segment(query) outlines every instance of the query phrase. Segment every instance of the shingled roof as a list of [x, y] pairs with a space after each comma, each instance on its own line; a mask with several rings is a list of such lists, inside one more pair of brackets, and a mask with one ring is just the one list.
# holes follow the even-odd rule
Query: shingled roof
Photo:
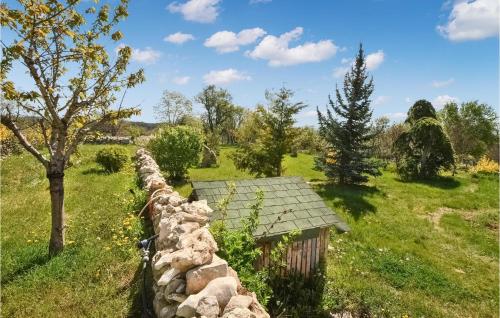
[[[193, 198], [199, 200], [205, 199], [210, 207], [216, 211], [212, 214], [212, 221], [221, 218], [216, 208], [220, 200], [228, 195], [228, 187], [231, 183], [235, 184], [236, 192], [228, 207], [226, 222], [228, 228], [239, 228], [242, 219], [250, 214], [250, 205], [255, 202], [256, 190], [261, 189], [264, 195], [263, 207], [260, 216], [260, 225], [255, 234], [258, 238], [265, 238], [270, 240], [295, 229], [300, 229], [302, 233], [301, 237], [315, 237], [320, 228], [334, 226], [340, 231], [344, 232], [349, 230], [348, 225], [337, 216], [332, 210], [327, 207], [321, 197], [300, 177], [275, 177], [246, 180], [224, 181], [192, 181]], [[278, 215], [282, 215], [281, 220], [277, 222]], [[290, 211], [282, 214], [284, 210]]]

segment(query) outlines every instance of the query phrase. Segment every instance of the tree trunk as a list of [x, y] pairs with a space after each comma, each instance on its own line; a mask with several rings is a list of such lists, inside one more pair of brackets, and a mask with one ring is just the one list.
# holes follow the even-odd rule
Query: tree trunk
[[52, 222], [51, 227], [51, 233], [49, 245], [49, 255], [54, 256], [62, 252], [64, 245], [64, 233], [65, 231], [64, 216], [64, 164], [63, 163], [62, 168], [58, 167], [48, 172], [47, 177], [49, 179], [51, 202], [51, 218]]

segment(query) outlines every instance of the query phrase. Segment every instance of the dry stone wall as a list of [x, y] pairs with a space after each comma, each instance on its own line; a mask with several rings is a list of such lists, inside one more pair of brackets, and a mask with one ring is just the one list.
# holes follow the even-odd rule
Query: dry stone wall
[[205, 200], [189, 202], [170, 187], [161, 175], [159, 167], [149, 153], [143, 149], [138, 149], [136, 156], [136, 168], [145, 189], [149, 193], [150, 203], [149, 215], [154, 225], [154, 230], [158, 237], [155, 241], [156, 251], [151, 263], [153, 275], [155, 297], [153, 301], [154, 310], [158, 318], [186, 317], [229, 318], [270, 318], [268, 314], [258, 301], [255, 294], [245, 289], [241, 284], [236, 273], [227, 262], [216, 255], [217, 245], [208, 228], [209, 215], [213, 212]]

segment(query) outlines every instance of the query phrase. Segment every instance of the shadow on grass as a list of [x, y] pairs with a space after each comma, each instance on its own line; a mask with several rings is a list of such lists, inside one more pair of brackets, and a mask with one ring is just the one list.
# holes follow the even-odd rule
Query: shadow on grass
[[50, 260], [48, 253], [42, 253], [44, 254], [39, 254], [35, 256], [27, 262], [26, 262], [20, 267], [10, 273], [2, 273], [1, 283], [3, 286], [21, 277], [33, 269], [39, 266], [42, 266], [48, 263]]
[[[150, 261], [148, 262], [144, 270], [139, 248], [137, 254], [138, 266], [134, 274], [132, 282], [132, 287], [129, 292], [128, 301], [131, 305], [127, 317], [142, 317], [146, 318], [150, 317], [154, 317], [153, 303], [154, 295], [152, 288], [153, 280]], [[143, 233], [141, 236], [141, 240], [146, 239], [152, 236], [154, 232], [152, 222], [146, 217], [142, 223]], [[146, 197], [144, 193], [139, 194], [135, 194], [137, 202], [135, 202], [134, 211], [139, 211], [146, 202]], [[149, 256], [150, 260], [156, 252], [154, 245], [152, 242]], [[143, 312], [148, 312], [148, 314], [143, 314]]]
[[453, 189], [458, 187], [462, 184], [452, 176], [435, 176], [437, 177], [426, 179], [421, 179], [406, 181], [398, 178], [396, 179], [398, 182], [410, 184], [420, 184], [429, 186], [442, 189]]
[[82, 172], [83, 175], [88, 175], [92, 174], [101, 175], [108, 175], [109, 173], [102, 169], [97, 168], [93, 167], [95, 168], [90, 168], [83, 171]]
[[294, 273], [289, 273], [285, 276], [273, 277], [270, 282], [270, 286], [273, 292], [267, 305], [269, 314], [273, 317], [305, 317], [324, 318], [331, 317], [322, 307], [323, 294], [325, 290], [326, 280], [326, 264], [323, 260], [320, 265], [316, 270], [312, 271], [310, 277], [306, 278], [300, 274]]
[[377, 208], [366, 199], [382, 192], [379, 189], [373, 186], [361, 185], [349, 185], [327, 184], [321, 184], [316, 186], [317, 193], [324, 199], [333, 202], [335, 207], [342, 206], [357, 220], [366, 214], [376, 212]]

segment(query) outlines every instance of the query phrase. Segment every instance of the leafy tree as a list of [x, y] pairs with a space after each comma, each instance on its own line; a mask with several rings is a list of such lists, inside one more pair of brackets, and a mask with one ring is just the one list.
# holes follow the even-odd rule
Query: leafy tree
[[292, 156], [296, 156], [298, 152], [302, 151], [307, 153], [312, 154], [319, 152], [323, 149], [323, 145], [324, 143], [318, 132], [315, 128], [306, 126], [307, 127], [299, 127], [295, 128], [295, 135], [294, 139], [292, 143], [292, 153], [291, 151]]
[[195, 98], [195, 101], [203, 105], [205, 112], [201, 118], [203, 122], [204, 130], [206, 138], [206, 145], [202, 162], [202, 166], [208, 167], [216, 163], [217, 157], [212, 155], [214, 154], [218, 155], [221, 142], [221, 135], [225, 125], [231, 117], [234, 108], [232, 104], [232, 97], [228, 91], [221, 88], [217, 88], [213, 85], [209, 85], [202, 90]]
[[445, 105], [442, 111], [440, 111], [439, 116], [443, 124], [445, 130], [449, 137], [459, 161], [466, 162], [469, 157], [472, 161], [477, 161], [486, 153], [491, 146], [498, 142], [498, 134], [497, 130], [498, 120], [497, 115], [494, 109], [488, 105], [479, 103], [475, 101], [460, 104], [460, 106], [455, 103], [449, 103]]
[[224, 143], [228, 144], [232, 144], [236, 143], [236, 133], [244, 118], [247, 112], [245, 108], [240, 106], [232, 105], [232, 108], [227, 119], [222, 126], [221, 135]]
[[182, 94], [179, 92], [165, 90], [163, 93], [160, 101], [154, 108], [157, 119], [169, 125], [174, 125], [179, 124], [179, 122], [183, 117], [191, 114], [192, 110], [192, 102]]
[[360, 183], [368, 180], [367, 175], [380, 175], [377, 165], [369, 159], [371, 152], [371, 146], [370, 142], [373, 138], [370, 125], [372, 113], [370, 106], [370, 97], [373, 91], [373, 78], [368, 79], [365, 57], [361, 44], [352, 69], [345, 75], [343, 91], [344, 98], [337, 87], [336, 92], [336, 103], [329, 96], [329, 107], [325, 115], [318, 110], [319, 130], [320, 134], [328, 143], [329, 147], [322, 157], [317, 158], [317, 165], [323, 170], [328, 177], [342, 184]]
[[[4, 99], [14, 102], [12, 107], [8, 103], [2, 104], [1, 123], [13, 132], [22, 146], [44, 166], [49, 183], [52, 211], [52, 224], [49, 248], [49, 254], [54, 255], [62, 251], [64, 246], [64, 171], [71, 156], [88, 133], [94, 130], [96, 126], [108, 122], [114, 122], [140, 112], [135, 108], [121, 108], [117, 111], [113, 107], [117, 100], [117, 92], [134, 86], [144, 81], [143, 70], [127, 75], [126, 70], [132, 52], [130, 48], [125, 46], [121, 47], [116, 58], [111, 59], [103, 45], [110, 40], [119, 41], [123, 34], [115, 28], [118, 22], [127, 17], [127, 1], [123, 0], [113, 9], [107, 4], [96, 7], [89, 3], [79, 4], [79, 0], [46, 0], [29, 1], [21, 0], [14, 9], [3, 3], [0, 7], [0, 20], [2, 27], [7, 28], [15, 35], [11, 43], [3, 42], [0, 80]], [[46, 151], [42, 152], [36, 149], [24, 135], [20, 119], [28, 116], [36, 119], [37, 129], [43, 137]], [[25, 68], [35, 85], [33, 90], [25, 90], [8, 79], [8, 74], [14, 65]], [[88, 7], [85, 13], [78, 11], [84, 7]]]
[[393, 147], [395, 141], [404, 131], [404, 124], [400, 123], [397, 123], [390, 125], [387, 116], [376, 119], [372, 127], [372, 133], [374, 134], [374, 138], [372, 140], [372, 146], [373, 156], [379, 159], [388, 161], [391, 160], [395, 160], [394, 154]]
[[205, 112], [202, 116], [202, 119], [204, 123], [205, 133], [219, 134], [222, 129], [223, 124], [229, 119], [232, 111], [232, 97], [228, 91], [221, 88], [217, 88], [213, 85], [209, 85], [202, 90], [195, 98], [195, 101], [203, 105]]
[[184, 178], [187, 172], [188, 168], [195, 166], [198, 164], [203, 144], [203, 138], [202, 133], [191, 127], [185, 126], [168, 126], [160, 129], [150, 141], [148, 147], [161, 169], [167, 172], [171, 180], [180, 180]]
[[[238, 140], [240, 147], [233, 155], [233, 160], [237, 168], [243, 170], [247, 170], [257, 175], [274, 176], [281, 176], [283, 171], [282, 166], [282, 161], [285, 154], [290, 151], [295, 134], [293, 127], [295, 121], [294, 116], [302, 109], [307, 106], [301, 102], [293, 103], [291, 100], [294, 94], [291, 90], [282, 87], [277, 93], [267, 91], [266, 95], [269, 105], [267, 109], [262, 106], [258, 106], [256, 113], [249, 119], [252, 120], [242, 125], [244, 129], [253, 133], [253, 137], [247, 134]], [[248, 127], [249, 124], [254, 127]]]
[[198, 131], [203, 131], [203, 124], [202, 120], [198, 117], [194, 116], [190, 114], [185, 114], [187, 115], [183, 115], [179, 120], [178, 124], [181, 125], [188, 126], [200, 130]]
[[423, 100], [419, 100], [412, 106], [408, 112], [408, 117], [406, 121], [410, 128], [401, 134], [395, 142], [394, 147], [396, 154], [397, 171], [402, 178], [406, 180], [422, 178], [429, 178], [437, 175], [441, 168], [448, 169], [454, 167], [454, 155], [451, 143], [443, 128], [436, 118], [435, 110], [430, 102]]

